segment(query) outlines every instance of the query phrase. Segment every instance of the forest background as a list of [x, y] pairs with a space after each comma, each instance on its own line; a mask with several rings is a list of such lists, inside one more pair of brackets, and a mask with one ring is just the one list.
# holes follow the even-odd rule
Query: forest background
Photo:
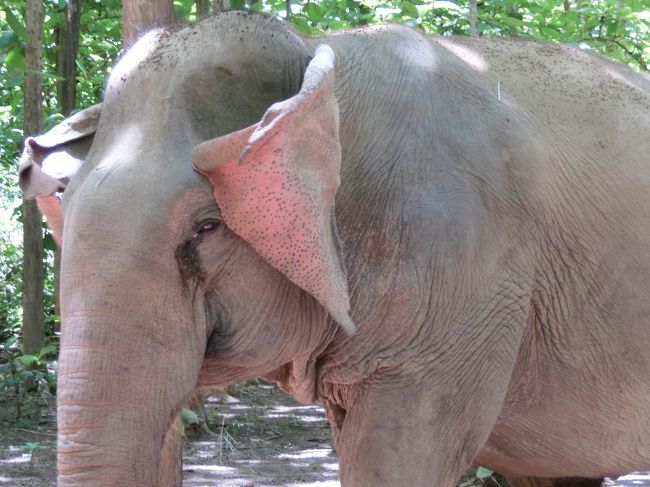
[[[124, 49], [122, 3], [118, 0], [49, 0], [42, 2], [42, 27], [38, 33], [29, 30], [26, 20], [26, 2], [22, 0], [0, 0], [0, 408], [4, 393], [18, 398], [18, 405], [34, 393], [56, 393], [56, 360], [60, 327], [56, 293], [57, 255], [55, 242], [41, 218], [25, 205], [18, 187], [18, 163], [25, 134], [48, 130], [72, 112], [101, 101], [105, 80]], [[267, 12], [281, 17], [306, 35], [387, 22], [407, 24], [426, 33], [442, 35], [506, 36], [538, 39], [542, 41], [568, 43], [630, 65], [635, 70], [647, 72], [650, 61], [650, 0], [545, 1], [487, 0], [482, 1], [400, 0], [329, 0], [307, 1], [281, 0], [174, 0], [173, 15], [176, 22], [191, 22], [218, 11], [243, 9]], [[42, 78], [42, 85], [36, 98], [36, 122], [24, 120], [30, 105], [27, 86], [30, 76]], [[42, 66], [26, 66], [26, 52], [37, 40], [42, 53]], [[23, 224], [30, 217], [33, 230], [23, 232]]]

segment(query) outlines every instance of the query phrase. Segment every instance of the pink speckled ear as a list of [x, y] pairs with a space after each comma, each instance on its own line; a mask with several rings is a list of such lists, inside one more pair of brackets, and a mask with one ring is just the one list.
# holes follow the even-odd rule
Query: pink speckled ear
[[339, 256], [334, 218], [335, 195], [340, 184], [341, 151], [338, 133], [338, 108], [333, 88], [335, 54], [329, 46], [320, 45], [307, 69], [301, 91], [292, 98], [272, 105], [257, 124], [239, 131], [199, 144], [193, 152], [194, 168], [208, 177], [214, 188], [214, 195], [228, 227], [249, 243], [269, 263], [317, 299], [347, 332], [354, 333], [355, 326], [349, 315], [349, 301], [346, 277]]

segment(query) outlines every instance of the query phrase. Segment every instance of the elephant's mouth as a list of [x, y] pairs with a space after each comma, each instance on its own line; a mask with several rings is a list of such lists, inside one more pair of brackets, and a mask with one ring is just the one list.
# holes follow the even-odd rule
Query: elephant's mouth
[[206, 350], [206, 354], [210, 354], [217, 353], [225, 348], [225, 344], [228, 342], [230, 326], [230, 318], [225, 307], [220, 302], [215, 292], [211, 290], [207, 290], [204, 295], [204, 308], [206, 328], [208, 336]]

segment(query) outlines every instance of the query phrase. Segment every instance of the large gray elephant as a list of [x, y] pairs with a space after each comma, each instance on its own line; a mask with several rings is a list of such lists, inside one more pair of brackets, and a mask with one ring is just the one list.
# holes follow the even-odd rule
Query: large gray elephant
[[[149, 486], [178, 484], [174, 420], [195, 387], [207, 388], [261, 375], [276, 381], [301, 402], [322, 401], [333, 429], [343, 486], [452, 486], [472, 461], [504, 473], [514, 485], [599, 485], [602, 477], [650, 467], [650, 82], [644, 75], [571, 47], [512, 40], [427, 37], [401, 26], [368, 28], [319, 38], [300, 38], [278, 19], [239, 12], [223, 14], [180, 30], [162, 29], [147, 34], [118, 62], [107, 84], [103, 105], [80, 112], [43, 136], [27, 140], [20, 180], [27, 197], [38, 197], [62, 244], [61, 298], [63, 319], [58, 390], [58, 485]], [[64, 190], [62, 210], [52, 193]]]

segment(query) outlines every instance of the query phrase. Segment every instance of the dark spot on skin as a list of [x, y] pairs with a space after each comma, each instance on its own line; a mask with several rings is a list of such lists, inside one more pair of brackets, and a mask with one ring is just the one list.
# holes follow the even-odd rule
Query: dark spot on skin
[[227, 76], [233, 76], [233, 72], [227, 68], [223, 66], [218, 66], [216, 69], [217, 73], [226, 75]]
[[198, 254], [196, 251], [196, 245], [194, 241], [188, 241], [178, 246], [175, 252], [175, 257], [178, 265], [179, 271], [183, 285], [187, 290], [188, 287], [188, 282], [192, 281], [198, 284], [204, 282], [205, 276]]

